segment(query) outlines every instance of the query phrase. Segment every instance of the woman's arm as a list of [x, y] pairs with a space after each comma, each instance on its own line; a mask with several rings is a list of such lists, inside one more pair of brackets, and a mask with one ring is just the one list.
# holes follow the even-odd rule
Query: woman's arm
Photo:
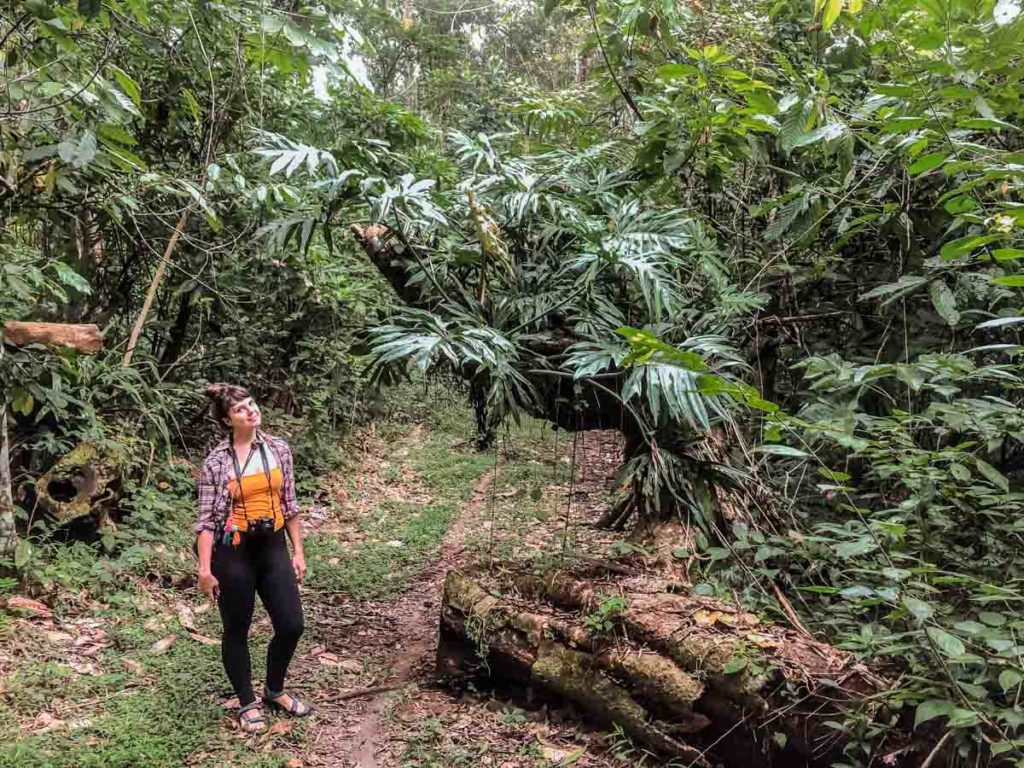
[[214, 508], [216, 492], [212, 469], [208, 458], [203, 464], [197, 484], [198, 519], [196, 524], [198, 565], [197, 569], [198, 585], [202, 592], [215, 599], [219, 596], [219, 584], [211, 571], [212, 553], [216, 528]]
[[302, 541], [301, 525], [298, 517], [294, 516], [285, 520], [285, 528], [292, 544], [293, 552], [292, 562], [295, 570], [297, 580], [301, 583], [303, 581], [306, 571], [306, 566]]
[[203, 530], [198, 535], [197, 542], [198, 562], [198, 585], [202, 592], [215, 599], [219, 596], [219, 582], [211, 573], [211, 564], [214, 535], [212, 530]]
[[302, 541], [301, 525], [298, 518], [299, 508], [295, 494], [294, 464], [291, 449], [286, 442], [281, 441], [280, 448], [283, 478], [282, 501], [285, 528], [293, 548], [293, 554], [292, 561], [298, 582], [302, 582], [306, 572], [306, 566]]

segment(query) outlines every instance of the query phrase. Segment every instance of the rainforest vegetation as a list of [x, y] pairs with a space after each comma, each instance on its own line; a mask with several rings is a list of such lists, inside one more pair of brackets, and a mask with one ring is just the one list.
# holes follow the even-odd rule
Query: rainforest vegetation
[[[303, 504], [332, 508], [328, 477], [353, 477], [352, 441], [372, 426], [402, 434], [439, 506], [379, 536], [406, 542], [401, 568], [430, 560], [477, 476], [517, 465], [509, 440], [542, 454], [572, 449], [563, 472], [572, 504], [578, 441], [612, 432], [620, 435], [609, 493], [588, 523], [626, 563], [640, 563], [671, 532], [667, 567], [692, 598], [723, 600], [850, 659], [871, 681], [826, 714], [799, 713], [825, 734], [799, 758], [815, 765], [1024, 765], [1024, 367], [1024, 16], [1019, 0], [402, 0], [9, 0], [0, 5], [0, 322], [11, 323], [1, 350], [0, 638], [13, 649], [40, 615], [146, 617], [127, 583], [157, 579], [168, 594], [196, 595], [189, 579], [195, 467], [217, 435], [201, 394], [211, 381], [244, 382], [293, 444]], [[88, 691], [91, 724], [38, 729], [56, 662], [0, 651], [0, 765], [283, 765], [267, 750], [204, 753], [203, 729], [217, 732], [215, 692], [188, 690], [190, 657], [177, 650], [141, 670], [174, 696], [209, 697], [207, 720], [178, 720], [196, 732], [136, 742], [115, 730], [131, 700], [141, 723], [178, 707], [131, 693], [131, 668]], [[365, 573], [394, 571], [397, 548], [364, 546], [342, 574], [330, 535], [322, 534], [323, 592], [387, 600]], [[595, 642], [636, 640], [639, 623], [620, 620], [640, 596], [568, 598]], [[695, 752], [619, 716], [620, 740], [685, 764], [743, 765], [698, 739]], [[16, 341], [19, 322], [98, 326], [102, 349]], [[710, 677], [768, 679], [779, 660], [747, 636]], [[445, 600], [485, 656], [489, 642], [473, 624], [473, 584], [449, 581]], [[532, 674], [568, 700], [580, 697], [563, 675], [577, 657], [553, 656]], [[753, 737], [766, 765], [791, 753], [793, 736], [766, 725]], [[394, 765], [483, 765], [416, 750], [412, 738]], [[798, 706], [800, 689], [789, 676], [763, 697], [775, 707]], [[153, 639], [127, 629], [114, 648], [150, 647]], [[524, 480], [516, 498], [537, 501], [549, 491]], [[409, 444], [411, 423], [426, 423], [434, 436]], [[282, 750], [303, 760], [303, 733]], [[630, 675], [612, 663], [602, 681]]]

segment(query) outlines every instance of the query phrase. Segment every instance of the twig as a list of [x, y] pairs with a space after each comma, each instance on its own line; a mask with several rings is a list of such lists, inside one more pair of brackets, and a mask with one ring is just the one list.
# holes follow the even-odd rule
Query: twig
[[588, 4], [588, 10], [593, 26], [595, 35], [603, 58], [609, 73], [615, 85], [636, 117], [640, 120], [645, 119], [642, 112], [632, 97], [620, 82], [616, 75], [605, 49], [597, 22], [596, 13], [596, 0], [591, 0]]
[[945, 734], [939, 741], [932, 750], [921, 765], [920, 768], [928, 768], [946, 743], [953, 734], [955, 730], [948, 730]]
[[13, 116], [19, 118], [29, 115], [54, 109], [70, 102], [75, 99], [89, 88], [99, 75], [108, 58], [108, 53], [112, 44], [110, 38], [107, 38], [105, 46], [98, 65], [96, 69], [83, 86], [69, 96], [57, 102], [39, 107], [30, 109], [20, 110], [8, 110], [0, 114], [0, 119], [4, 119]]
[[842, 310], [802, 315], [782, 317], [777, 316], [757, 317], [753, 320], [755, 324], [791, 324], [808, 322], [812, 322], [826, 318], [843, 316], [853, 314], [851, 311]]
[[370, 695], [387, 692], [400, 689], [407, 687], [410, 683], [398, 683], [396, 684], [377, 686], [346, 692], [336, 696], [332, 697], [332, 701], [343, 701]]
[[168, 242], [160, 262], [153, 276], [142, 307], [131, 332], [122, 362], [122, 367], [126, 368], [130, 367], [133, 355], [147, 317], [161, 282], [164, 273], [174, 251], [176, 245], [187, 223], [191, 206], [189, 206], [183, 212]]
[[796, 613], [791, 604], [774, 581], [769, 581], [777, 599], [787, 617], [793, 625], [796, 630], [810, 640], [815, 640], [813, 635], [803, 624]]

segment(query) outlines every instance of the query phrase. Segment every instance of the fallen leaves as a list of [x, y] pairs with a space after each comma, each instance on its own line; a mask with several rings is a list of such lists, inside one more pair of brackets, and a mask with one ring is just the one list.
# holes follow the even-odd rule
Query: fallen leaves
[[179, 621], [182, 627], [189, 632], [196, 632], [195, 620], [193, 612], [190, 607], [184, 604], [179, 604], [177, 610]]
[[37, 600], [18, 595], [10, 596], [6, 601], [5, 606], [8, 610], [18, 611], [35, 617], [53, 617], [53, 611], [43, 603]]
[[717, 623], [730, 628], [746, 628], [755, 626], [761, 622], [755, 615], [747, 613], [727, 610], [726, 611], [699, 609], [692, 616], [693, 622], [699, 626], [711, 626]]
[[564, 747], [553, 744], [537, 736], [537, 740], [540, 752], [545, 759], [551, 762], [553, 768], [556, 766], [563, 768], [573, 765], [586, 753], [585, 747]]
[[188, 634], [194, 640], [205, 645], [220, 645], [220, 640], [204, 635], [196, 631], [193, 631]]
[[79, 634], [75, 639], [73, 645], [77, 654], [91, 657], [95, 657], [110, 644], [106, 632], [90, 622], [78, 622], [77, 627]]
[[266, 732], [266, 737], [290, 733], [294, 726], [294, 722], [290, 720], [279, 720], [272, 725]]
[[139, 661], [130, 658], [122, 657], [120, 660], [122, 665], [132, 673], [139, 676], [143, 676], [145, 672], [143, 665]]
[[164, 637], [151, 645], [151, 651], [155, 654], [161, 654], [167, 651], [170, 647], [177, 639], [176, 635], [171, 634]]

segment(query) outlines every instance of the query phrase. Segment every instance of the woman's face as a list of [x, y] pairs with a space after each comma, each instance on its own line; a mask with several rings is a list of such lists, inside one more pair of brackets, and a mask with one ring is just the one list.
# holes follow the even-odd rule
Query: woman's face
[[241, 429], [245, 430], [259, 427], [261, 424], [261, 413], [259, 407], [251, 397], [232, 405], [229, 412], [228, 422], [232, 429]]

